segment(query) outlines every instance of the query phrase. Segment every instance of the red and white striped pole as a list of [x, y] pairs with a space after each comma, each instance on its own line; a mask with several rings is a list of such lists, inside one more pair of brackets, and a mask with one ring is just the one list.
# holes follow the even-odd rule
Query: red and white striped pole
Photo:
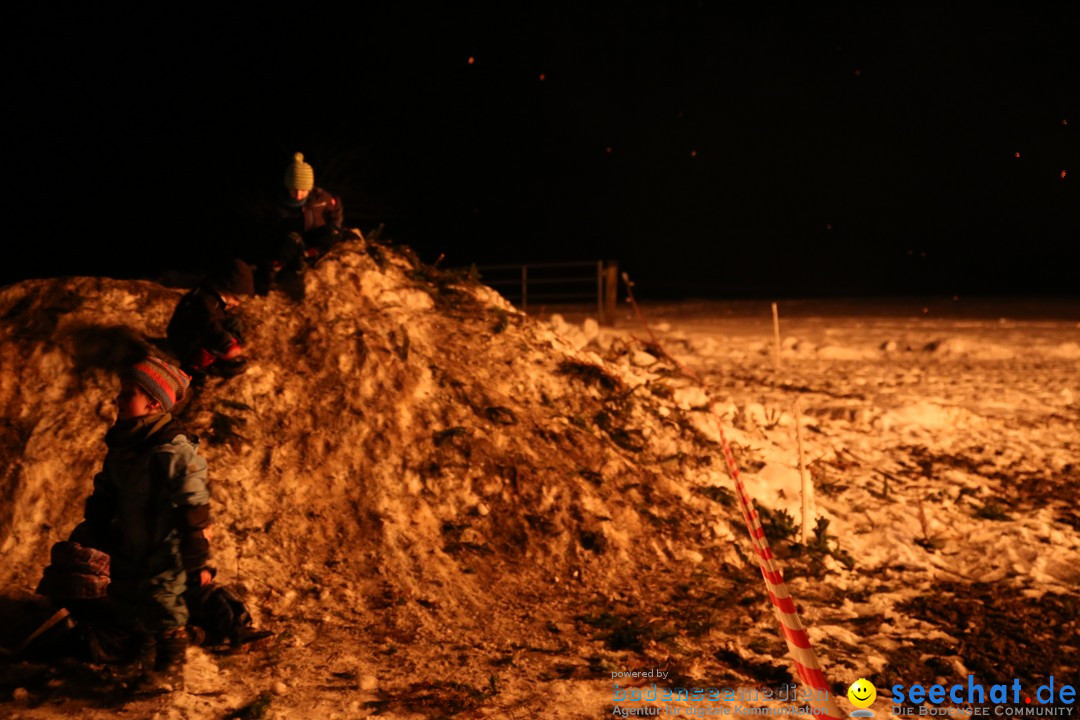
[[807, 632], [799, 617], [794, 598], [790, 594], [769, 544], [757, 512], [743, 482], [719, 417], [713, 406], [711, 389], [702, 378], [667, 353], [649, 327], [634, 297], [628, 275], [624, 272], [622, 276], [627, 288], [628, 297], [640, 322], [648, 333], [653, 344], [688, 377], [697, 382], [709, 398], [709, 407], [721, 444], [728, 471], [734, 483], [740, 508], [765, 584], [768, 595], [799, 679], [813, 690], [807, 700], [817, 715], [839, 720], [846, 717], [834, 700], [831, 689], [813, 649]]

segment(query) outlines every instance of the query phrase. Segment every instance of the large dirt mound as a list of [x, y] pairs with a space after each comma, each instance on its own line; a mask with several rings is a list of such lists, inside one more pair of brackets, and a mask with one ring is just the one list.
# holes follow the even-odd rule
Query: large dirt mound
[[[265, 652], [230, 657], [192, 648], [185, 694], [142, 696], [108, 668], [40, 666], [7, 656], [35, 620], [30, 594], [53, 543], [74, 527], [104, 453], [103, 434], [112, 420], [116, 366], [158, 345], [179, 292], [150, 283], [81, 278], [27, 281], [0, 291], [0, 715], [34, 719], [59, 717], [288, 718], [596, 717], [631, 708], [613, 696], [613, 683], [647, 685], [625, 673], [652, 670], [666, 687], [779, 687], [791, 681], [786, 652], [730, 492], [707, 399], [657, 348], [626, 331], [525, 317], [475, 280], [419, 264], [408, 250], [358, 242], [339, 247], [306, 275], [303, 303], [277, 294], [243, 307], [253, 358], [247, 375], [210, 382], [182, 412], [210, 463], [217, 525], [214, 546], [221, 579], [238, 587], [259, 622], [278, 630], [278, 642]], [[782, 369], [773, 369], [771, 324], [731, 318], [720, 308], [653, 327], [669, 353], [723, 390], [715, 406], [835, 692], [860, 675], [883, 689], [901, 681], [1002, 681], [1016, 674], [1026, 691], [1076, 673], [1076, 647], [1053, 642], [1076, 631], [1077, 508], [1076, 503], [1074, 354], [1075, 321], [1007, 324], [891, 317], [867, 325], [861, 304], [853, 314], [787, 320]], [[816, 495], [811, 497], [812, 538], [799, 543], [798, 417]], [[756, 697], [722, 705], [742, 712], [762, 705]]]
[[[214, 556], [225, 581], [240, 583], [260, 620], [281, 625], [310, 621], [379, 628], [385, 643], [451, 642], [490, 633], [512, 634], [531, 604], [571, 586], [614, 597], [623, 581], [674, 565], [743, 565], [731, 543], [731, 510], [720, 502], [721, 456], [692, 407], [705, 399], [674, 373], [638, 371], [628, 360], [614, 365], [516, 311], [495, 292], [468, 278], [423, 266], [408, 252], [358, 241], [338, 247], [305, 275], [305, 301], [298, 303], [276, 293], [250, 300], [242, 309], [252, 360], [248, 373], [230, 380], [211, 379], [182, 412], [210, 465], [216, 526]], [[0, 361], [7, 370], [0, 381], [0, 545], [4, 558], [0, 579], [8, 588], [33, 588], [50, 547], [74, 528], [104, 453], [103, 436], [113, 416], [116, 364], [161, 341], [179, 292], [147, 282], [72, 278], [27, 281], [0, 291]], [[596, 625], [611, 631], [610, 617]]]

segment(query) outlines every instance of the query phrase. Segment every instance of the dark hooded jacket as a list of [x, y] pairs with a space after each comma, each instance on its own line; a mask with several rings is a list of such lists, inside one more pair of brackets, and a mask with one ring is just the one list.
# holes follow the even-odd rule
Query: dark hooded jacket
[[278, 235], [286, 235], [290, 233], [298, 233], [304, 240], [306, 245], [313, 246], [312, 242], [321, 229], [340, 230], [343, 224], [343, 208], [340, 198], [319, 187], [314, 187], [301, 205], [297, 205], [286, 194], [281, 196], [277, 204]]
[[184, 295], [176, 307], [167, 329], [167, 336], [177, 356], [186, 367], [201, 369], [229, 351], [232, 347], [243, 343], [239, 320], [228, 311], [220, 293], [228, 293], [238, 296], [251, 296], [254, 292], [254, 281], [251, 267], [239, 259], [230, 259], [222, 263], [210, 273], [200, 286]]
[[239, 332], [239, 325], [235, 318], [229, 314], [221, 297], [213, 287], [206, 283], [182, 296], [167, 327], [167, 336], [177, 356], [184, 365], [200, 364], [198, 358], [201, 349], [216, 357], [224, 355], [230, 348], [243, 342]]
[[325, 253], [341, 236], [344, 216], [341, 199], [320, 187], [314, 187], [303, 203], [298, 204], [283, 193], [278, 197], [264, 243], [263, 273], [274, 273], [281, 270], [294, 271], [301, 269], [304, 259]]

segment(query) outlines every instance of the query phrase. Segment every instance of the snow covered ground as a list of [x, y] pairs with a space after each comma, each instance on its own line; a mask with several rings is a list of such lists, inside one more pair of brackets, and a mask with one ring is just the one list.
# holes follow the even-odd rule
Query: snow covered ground
[[[1080, 505], [1077, 500], [1080, 462], [1080, 308], [1066, 302], [946, 300], [808, 301], [781, 303], [780, 364], [776, 369], [771, 311], [767, 302], [691, 303], [645, 307], [645, 316], [665, 352], [707, 380], [741, 450], [744, 480], [760, 505], [790, 514], [797, 526], [801, 515], [801, 485], [794, 415], [803, 427], [805, 460], [813, 483], [813, 517], [828, 519], [829, 545], [840, 552], [824, 556], [824, 574], [796, 577], [789, 583], [834, 680], [862, 675], [902, 682], [898, 674], [926, 669], [908, 682], [936, 682], [971, 672], [1001, 680], [1025, 673], [1077, 677], [1077, 589], [1080, 584]], [[617, 331], [602, 330], [592, 343], [603, 347], [649, 336], [632, 313], [625, 313]], [[558, 315], [550, 321], [579, 342], [594, 330], [566, 326]], [[648, 368], [649, 357], [630, 353], [622, 363]], [[783, 557], [784, 539], [771, 537]], [[693, 400], [704, 410], [705, 397]]]
[[[768, 303], [689, 303], [646, 307], [659, 347], [625, 310], [614, 330], [579, 315], [524, 317], [487, 289], [425, 266], [391, 247], [342, 247], [309, 273], [302, 306], [276, 294], [246, 304], [253, 358], [250, 372], [229, 382], [213, 380], [185, 412], [215, 473], [215, 553], [223, 581], [237, 585], [260, 623], [281, 633], [270, 651], [236, 656], [191, 649], [186, 691], [162, 698], [137, 695], [99, 669], [49, 669], [0, 656], [0, 711], [11, 717], [268, 718], [606, 717], [629, 706], [614, 696], [615, 674], [662, 669], [670, 686], [750, 689], [791, 683], [786, 650], [754, 563], [716, 440], [711, 410], [717, 411], [834, 692], [865, 676], [880, 688], [875, 710], [888, 714], [890, 685], [959, 681], [971, 673], [987, 684], [1019, 678], [1024, 688], [1076, 676], [1080, 517], [1076, 498], [1080, 352], [1077, 308], [1038, 303], [976, 308], [960, 300], [781, 304], [781, 367], [775, 368]], [[150, 283], [79, 279], [33, 281], [0, 290], [0, 357], [7, 369], [0, 383], [0, 547], [4, 552], [1, 644], [11, 647], [49, 545], [73, 528], [109, 422], [114, 379], [95, 361], [126, 325], [144, 338], [159, 338], [179, 293]], [[811, 542], [798, 543], [801, 506], [796, 417], [813, 486]], [[786, 705], [741, 694], [728, 709]], [[682, 373], [680, 365], [707, 379], [711, 395]], [[668, 702], [685, 716], [700, 704]]]

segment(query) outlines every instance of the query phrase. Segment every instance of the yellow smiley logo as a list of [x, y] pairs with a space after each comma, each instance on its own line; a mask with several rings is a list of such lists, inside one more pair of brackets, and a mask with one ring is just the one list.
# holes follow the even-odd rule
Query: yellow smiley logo
[[850, 685], [847, 694], [850, 702], [857, 708], [866, 708], [872, 705], [876, 699], [876, 689], [874, 685], [864, 678], [860, 678]]

